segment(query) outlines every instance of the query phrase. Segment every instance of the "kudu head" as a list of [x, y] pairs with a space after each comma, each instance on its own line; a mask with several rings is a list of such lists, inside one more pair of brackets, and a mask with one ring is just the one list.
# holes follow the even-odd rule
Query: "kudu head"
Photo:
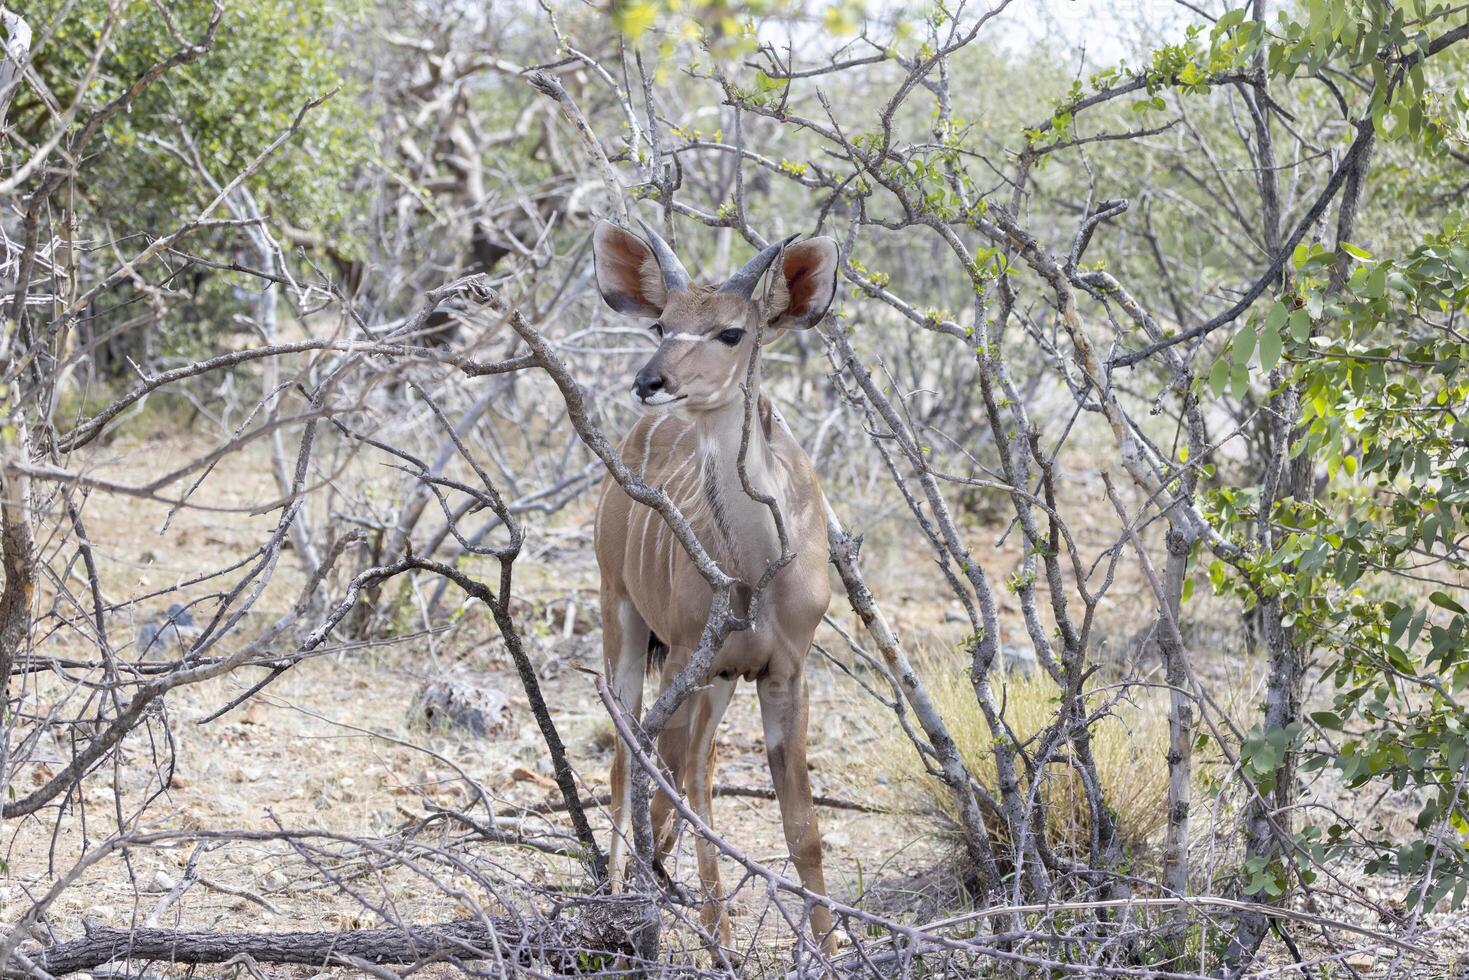
[[[594, 264], [599, 290], [610, 307], [619, 312], [653, 319], [652, 329], [659, 338], [659, 348], [636, 375], [632, 390], [645, 406], [677, 405], [687, 411], [709, 411], [739, 400], [754, 331], [763, 321], [766, 343], [785, 330], [811, 327], [823, 318], [835, 294], [839, 251], [833, 238], [818, 237], [792, 245], [793, 237], [766, 247], [725, 283], [716, 287], [695, 284], [666, 243], [645, 223], [646, 240], [603, 220], [593, 232]], [[759, 288], [762, 279], [773, 266], [772, 278], [764, 290]]]

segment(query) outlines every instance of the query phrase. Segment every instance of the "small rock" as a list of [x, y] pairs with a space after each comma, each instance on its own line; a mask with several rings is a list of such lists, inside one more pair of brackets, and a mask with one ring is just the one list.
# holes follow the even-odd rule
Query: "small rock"
[[188, 647], [188, 639], [198, 635], [200, 630], [188, 608], [176, 603], [163, 612], [158, 614], [141, 624], [136, 638], [137, 650], [141, 656], [165, 657], [175, 645], [182, 650]]
[[500, 690], [480, 688], [454, 681], [441, 680], [429, 683], [422, 689], [409, 708], [409, 720], [422, 719], [431, 727], [443, 730], [453, 728], [463, 729], [478, 737], [485, 737], [502, 729], [509, 722], [509, 699]]
[[117, 918], [117, 910], [111, 905], [96, 905], [87, 910], [82, 916], [84, 925], [108, 925]]
[[160, 869], [155, 872], [150, 882], [152, 889], [157, 892], [168, 893], [175, 887], [175, 880], [165, 871]]
[[1012, 645], [1004, 645], [1000, 652], [1001, 668], [1004, 672], [1027, 676], [1034, 674], [1038, 669], [1039, 664], [1035, 651], [1032, 646]]

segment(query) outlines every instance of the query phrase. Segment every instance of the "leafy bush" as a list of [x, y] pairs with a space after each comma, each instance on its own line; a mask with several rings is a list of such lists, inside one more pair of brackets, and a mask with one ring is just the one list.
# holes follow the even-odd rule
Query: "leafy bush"
[[[226, 4], [213, 44], [197, 61], [181, 66], [141, 94], [130, 109], [107, 123], [108, 152], [83, 161], [81, 186], [94, 198], [92, 212], [100, 219], [167, 232], [214, 195], [189, 166], [152, 141], [180, 142], [182, 126], [218, 182], [228, 181], [286, 129], [303, 104], [337, 89], [337, 94], [308, 116], [296, 138], [280, 148], [247, 185], [274, 216], [322, 234], [340, 234], [353, 210], [348, 179], [370, 156], [369, 116], [357, 102], [346, 50], [332, 39], [363, 13], [355, 0], [312, 0], [300, 4], [268, 0], [246, 5]], [[88, 107], [98, 106], [118, 95], [154, 65], [205, 34], [212, 6], [203, 0], [169, 4], [167, 21], [156, 4], [141, 0], [126, 3], [107, 34], [108, 5], [40, 0], [26, 10], [38, 37], [52, 36], [34, 52], [36, 70], [63, 106], [81, 96]], [[20, 135], [35, 144], [49, 132], [55, 120], [29, 87], [20, 88], [11, 121]], [[107, 46], [86, 93], [77, 93], [78, 84], [104, 35]]]
[[[112, 260], [111, 243], [161, 237], [183, 226], [289, 128], [305, 104], [330, 94], [243, 184], [265, 216], [349, 255], [360, 251], [365, 210], [352, 187], [372, 156], [373, 135], [360, 75], [354, 75], [343, 36], [365, 13], [359, 0], [266, 1], [225, 5], [212, 44], [196, 61], [178, 66], [141, 91], [128, 110], [111, 117], [100, 134], [108, 150], [81, 158], [75, 180], [57, 190], [57, 212], [75, 211], [83, 263]], [[205, 0], [163, 4], [134, 0], [119, 5], [39, 0], [25, 10], [38, 41], [33, 57], [37, 74], [61, 107], [78, 102], [84, 107], [70, 126], [77, 131], [93, 110], [118, 97], [158, 64], [207, 36], [213, 5]], [[162, 358], [197, 356], [217, 348], [219, 336], [249, 307], [249, 296], [225, 276], [176, 264], [160, 283], [157, 268], [145, 274], [151, 285], [167, 288], [179, 314], [143, 329], [117, 330], [139, 316], [147, 290], [126, 282], [88, 312], [81, 340], [114, 334], [95, 364], [102, 375], [128, 374], [127, 358], [146, 363]], [[42, 145], [52, 136], [57, 118], [31, 85], [19, 88], [9, 119], [23, 145]], [[178, 249], [211, 262], [246, 261], [248, 241], [240, 227], [198, 229], [180, 241]], [[236, 218], [222, 205], [209, 217]], [[194, 155], [209, 174], [201, 176]]]

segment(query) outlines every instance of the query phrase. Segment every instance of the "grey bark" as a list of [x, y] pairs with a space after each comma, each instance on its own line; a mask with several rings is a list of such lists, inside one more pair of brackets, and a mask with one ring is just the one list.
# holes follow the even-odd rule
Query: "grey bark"
[[971, 785], [971, 778], [947, 729], [886, 619], [878, 608], [856, 562], [858, 543], [844, 532], [828, 510], [828, 535], [831, 560], [838, 572], [851, 605], [872, 637], [935, 752], [943, 780], [953, 794], [968, 854], [980, 872], [986, 892], [999, 890], [1001, 880], [991, 841]]
[[4, 132], [9, 106], [18, 89], [24, 70], [24, 63], [28, 57], [32, 33], [28, 24], [20, 15], [0, 5], [0, 29], [3, 33], [4, 57], [0, 59], [0, 132]]
[[[1177, 525], [1167, 535], [1168, 560], [1165, 566], [1163, 588], [1167, 610], [1160, 609], [1158, 643], [1163, 656], [1170, 697], [1168, 762], [1169, 780], [1167, 802], [1168, 810], [1163, 857], [1163, 884], [1170, 893], [1181, 897], [1188, 894], [1189, 863], [1188, 859], [1192, 748], [1193, 712], [1183, 646], [1179, 628], [1183, 587], [1186, 579], [1188, 558], [1193, 546], [1193, 539]], [[1186, 917], [1186, 910], [1181, 905], [1176, 917], [1181, 923]]]
[[[551, 964], [557, 970], [575, 970], [589, 955], [626, 955], [625, 935], [611, 922], [589, 915], [576, 915], [558, 924], [538, 927], [519, 918], [496, 920], [463, 919], [437, 924], [346, 931], [226, 933], [156, 929], [98, 928], [83, 938], [41, 949], [21, 951], [35, 966], [56, 977], [119, 961], [154, 961], [189, 965], [223, 963], [245, 956], [262, 963], [286, 963], [312, 966], [349, 965], [356, 961], [374, 964], [415, 964], [439, 960], [497, 960], [527, 964], [535, 962]], [[5, 977], [31, 976], [27, 971], [12, 965]]]

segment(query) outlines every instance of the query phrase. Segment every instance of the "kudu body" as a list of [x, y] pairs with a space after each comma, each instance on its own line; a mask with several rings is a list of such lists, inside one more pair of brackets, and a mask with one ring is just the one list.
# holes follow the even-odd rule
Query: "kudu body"
[[[770, 246], [720, 288], [696, 285], [652, 228], [647, 241], [605, 222], [594, 233], [595, 266], [601, 295], [618, 312], [654, 319], [660, 347], [638, 374], [632, 389], [643, 404], [655, 408], [636, 423], [620, 448], [624, 462], [649, 485], [662, 487], [684, 516], [707, 553], [739, 584], [733, 589], [736, 612], [745, 614], [753, 587], [783, 551], [768, 503], [752, 498], [739, 471], [746, 405], [744, 387], [756, 327], [763, 323], [765, 339], [819, 322], [834, 296], [838, 251], [829, 237]], [[825, 505], [812, 463], [765, 396], [760, 393], [744, 456], [744, 472], [750, 488], [776, 502], [795, 556], [769, 583], [752, 628], [732, 633], [720, 649], [705, 684], [690, 696], [658, 738], [659, 755], [699, 817], [710, 824], [715, 732], [740, 678], [756, 682], [768, 761], [791, 857], [803, 885], [824, 895], [821, 842], [806, 760], [808, 702], [803, 669], [814, 633], [829, 604]], [[713, 593], [660, 514], [630, 499], [610, 477], [604, 484], [596, 515], [596, 552], [600, 570], [605, 665], [612, 688], [628, 711], [641, 712], [644, 673], [665, 652], [660, 681], [665, 685], [688, 663], [709, 614]], [[730, 936], [715, 847], [696, 836], [697, 864], [705, 895], [702, 917], [706, 931], [728, 949]], [[614, 887], [619, 887], [627, 847], [631, 777], [628, 748], [618, 741], [612, 774], [614, 833], [610, 848]], [[660, 863], [676, 837], [671, 802], [660, 793], [651, 807]], [[832, 946], [830, 914], [818, 906], [811, 911], [811, 930], [829, 950]], [[768, 268], [772, 279], [764, 292], [756, 289]]]

